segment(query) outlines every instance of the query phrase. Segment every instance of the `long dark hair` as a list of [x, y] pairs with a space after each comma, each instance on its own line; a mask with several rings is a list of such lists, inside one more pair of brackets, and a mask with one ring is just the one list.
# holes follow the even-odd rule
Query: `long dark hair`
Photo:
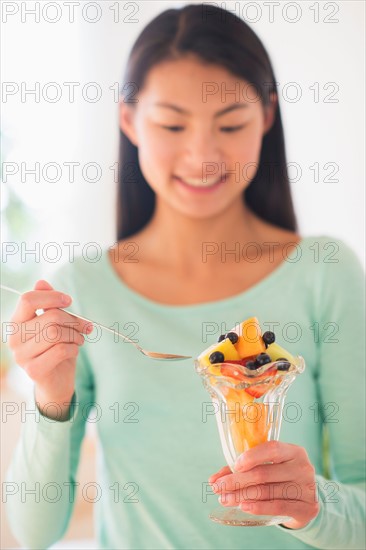
[[[128, 102], [136, 102], [132, 89], [142, 90], [148, 71], [160, 62], [182, 58], [185, 54], [194, 54], [205, 62], [219, 65], [254, 86], [263, 105], [269, 105], [270, 93], [277, 93], [276, 81], [269, 57], [259, 38], [243, 20], [226, 10], [207, 4], [186, 5], [180, 9], [168, 9], [152, 20], [143, 30], [132, 47], [122, 85], [123, 93], [130, 92], [124, 100]], [[297, 227], [295, 214], [291, 197], [286, 160], [284, 137], [280, 111], [278, 106], [272, 127], [263, 138], [259, 165], [255, 176], [243, 194], [246, 204], [261, 218], [277, 226], [295, 231]], [[139, 165], [137, 148], [120, 129], [117, 235], [118, 240], [129, 237], [144, 227], [152, 217], [155, 204], [155, 194], [143, 176]]]

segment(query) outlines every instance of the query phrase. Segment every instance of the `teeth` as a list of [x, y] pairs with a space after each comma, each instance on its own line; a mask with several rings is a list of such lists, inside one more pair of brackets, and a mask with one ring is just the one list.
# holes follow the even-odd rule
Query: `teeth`
[[192, 178], [184, 178], [186, 179], [180, 178], [181, 179], [186, 183], [193, 186], [198, 187], [209, 187], [214, 185], [221, 181], [222, 177], [221, 175], [220, 177], [210, 178], [204, 178], [206, 179], [205, 183], [202, 179]]

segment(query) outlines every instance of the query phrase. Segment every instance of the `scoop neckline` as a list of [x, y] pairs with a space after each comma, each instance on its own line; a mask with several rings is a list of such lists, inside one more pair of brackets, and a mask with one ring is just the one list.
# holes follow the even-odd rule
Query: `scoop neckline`
[[[193, 304], [186, 304], [178, 305], [161, 303], [146, 297], [134, 290], [121, 278], [117, 274], [113, 267], [108, 254], [109, 248], [105, 248], [102, 255], [107, 271], [113, 284], [134, 300], [145, 306], [158, 311], [180, 312], [185, 311], [190, 312], [228, 307], [245, 298], [260, 291], [267, 286], [269, 286], [277, 280], [294, 262], [290, 262], [285, 259], [271, 272], [252, 286], [245, 290], [226, 298]], [[308, 237], [302, 237], [296, 245], [301, 248]], [[286, 257], [289, 259], [294, 258], [297, 247]]]

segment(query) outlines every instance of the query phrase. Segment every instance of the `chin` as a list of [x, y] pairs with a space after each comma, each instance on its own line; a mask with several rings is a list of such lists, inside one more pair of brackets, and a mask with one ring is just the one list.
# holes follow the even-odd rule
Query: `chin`
[[169, 196], [157, 193], [160, 199], [161, 207], [165, 210], [170, 210], [171, 213], [181, 217], [197, 221], [202, 220], [202, 221], [211, 219], [214, 220], [220, 217], [227, 216], [231, 216], [242, 208], [244, 208], [244, 203], [242, 199], [242, 190], [238, 195], [237, 191], [230, 193], [227, 192], [219, 197], [200, 197], [199, 200], [193, 198], [189, 200], [173, 194]]
[[207, 206], [205, 209], [202, 205], [200, 207], [194, 208], [182, 208], [182, 207], [174, 209], [186, 218], [198, 221], [200, 220], [204, 221], [205, 220], [216, 219], [224, 214], [229, 209], [230, 205], [220, 205], [220, 208], [216, 205], [211, 207], [211, 208]]

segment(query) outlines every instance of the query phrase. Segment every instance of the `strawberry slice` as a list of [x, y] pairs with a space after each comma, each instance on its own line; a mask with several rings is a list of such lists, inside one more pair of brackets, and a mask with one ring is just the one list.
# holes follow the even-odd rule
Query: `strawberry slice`
[[[244, 390], [248, 393], [248, 394], [256, 398], [260, 398], [266, 393], [273, 383], [269, 379], [268, 383], [252, 385]], [[256, 378], [256, 381], [267, 379], [269, 377], [273, 377], [277, 372], [277, 368], [273, 367], [265, 372], [261, 375]]]
[[246, 365], [245, 364], [246, 359], [242, 359], [238, 360], [227, 360], [225, 364], [227, 363], [228, 364], [238, 364], [242, 366]]
[[250, 395], [255, 398], [259, 398], [263, 396], [264, 394], [268, 389], [268, 384], [264, 384], [256, 386], [251, 386], [245, 389], [246, 393]]
[[232, 364], [238, 364], [242, 366], [245, 366], [248, 361], [254, 361], [256, 357], [257, 356], [247, 356], [249, 357], [245, 357], [238, 360], [229, 360], [225, 361], [225, 363]]
[[[270, 377], [274, 376], [277, 372], [277, 367], [271, 367], [259, 376], [247, 376], [241, 372], [241, 370], [235, 367], [235, 364], [245, 366], [245, 362], [249, 360], [247, 358], [239, 360], [230, 360], [230, 362], [221, 364], [220, 371], [221, 375], [231, 378], [238, 382], [245, 382], [252, 384], [254, 379], [257, 383], [262, 380], [266, 380]], [[252, 385], [245, 389], [247, 394], [255, 398], [259, 398], [269, 389], [271, 382], [269, 381], [263, 384]]]
[[234, 365], [237, 364], [245, 367], [247, 361], [252, 360], [251, 356], [237, 360], [228, 360], [227, 363], [222, 363], [220, 370], [222, 375], [230, 377], [240, 382], [249, 382], [252, 380], [240, 371], [240, 369], [236, 369]]
[[220, 370], [222, 375], [225, 376], [230, 377], [238, 381], [245, 381], [246, 379], [245, 375], [238, 369], [233, 365], [227, 364], [222, 364]]

